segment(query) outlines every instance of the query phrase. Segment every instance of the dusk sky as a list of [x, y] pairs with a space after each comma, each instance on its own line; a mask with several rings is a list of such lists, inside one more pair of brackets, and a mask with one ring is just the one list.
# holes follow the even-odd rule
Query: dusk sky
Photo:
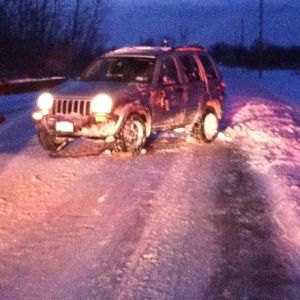
[[[187, 31], [186, 39], [188, 43], [198, 43], [207, 47], [217, 42], [224, 42], [233, 44], [241, 42], [241, 27], [242, 19], [244, 20], [245, 28], [244, 40], [246, 45], [250, 45], [258, 36], [258, 16], [259, 0], [193, 0], [187, 1], [177, 0], [166, 0], [162, 1], [154, 0], [114, 0], [110, 2], [111, 9], [108, 17], [109, 25], [107, 29], [108, 33], [108, 44], [119, 46], [139, 43], [141, 39], [145, 40], [152, 37], [158, 43], [164, 35], [172, 37], [178, 43], [180, 43], [180, 32]], [[282, 45], [300, 45], [300, 0], [265, 0], [265, 41]]]

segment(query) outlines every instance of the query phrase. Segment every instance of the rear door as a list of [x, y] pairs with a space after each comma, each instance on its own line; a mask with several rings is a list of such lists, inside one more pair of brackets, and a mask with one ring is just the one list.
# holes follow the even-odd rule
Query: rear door
[[222, 96], [224, 86], [223, 88], [222, 83], [223, 85], [222, 79], [212, 60], [207, 53], [198, 53], [198, 57], [205, 71], [207, 78], [208, 82], [209, 90], [211, 94], [212, 98], [216, 98], [220, 99], [221, 95]]
[[178, 55], [178, 59], [181, 66], [183, 72], [184, 82], [184, 102], [183, 100], [184, 105], [183, 108], [185, 116], [184, 121], [185, 124], [189, 124], [195, 121], [195, 116], [196, 118], [197, 113], [202, 106], [207, 97], [206, 85], [204, 81], [201, 76], [198, 64], [193, 53], [186, 53]]
[[166, 128], [170, 128], [178, 125], [182, 122], [181, 118], [182, 96], [183, 90], [182, 86], [178, 72], [178, 67], [173, 57], [169, 56], [161, 60], [159, 67], [160, 68], [159, 73], [158, 81], [155, 89], [153, 93], [152, 101], [152, 117], [153, 125], [154, 129]]

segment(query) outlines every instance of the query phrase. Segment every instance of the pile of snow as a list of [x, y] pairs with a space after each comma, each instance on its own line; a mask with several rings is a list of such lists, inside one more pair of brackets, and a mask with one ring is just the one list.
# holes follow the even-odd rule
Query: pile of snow
[[300, 128], [293, 116], [296, 110], [300, 113], [300, 108], [296, 109], [286, 104], [282, 104], [274, 102], [266, 102], [262, 99], [252, 99], [244, 102], [243, 107], [240, 100], [238, 104], [239, 107], [235, 108], [236, 112], [232, 117], [231, 126], [227, 128], [220, 135], [220, 140], [230, 141], [234, 140], [240, 143], [240, 145], [248, 154], [253, 164], [261, 171], [267, 171], [272, 167], [285, 163], [291, 165], [300, 164], [300, 146], [299, 142], [300, 138]]
[[290, 71], [281, 71], [265, 72], [263, 80], [257, 79], [257, 74], [247, 71], [224, 69], [223, 73], [228, 86], [228, 95], [225, 107], [225, 129], [219, 136], [219, 140], [229, 143], [233, 143], [243, 151], [246, 156], [251, 167], [255, 170], [266, 175], [272, 198], [272, 213], [286, 240], [293, 243], [300, 255], [300, 98], [300, 76]]
[[55, 80], [62, 80], [66, 79], [66, 77], [56, 76], [52, 77], [36, 78], [26, 78], [18, 79], [8, 80], [4, 80], [0, 83], [3, 84], [15, 84], [37, 82], [41, 82]]

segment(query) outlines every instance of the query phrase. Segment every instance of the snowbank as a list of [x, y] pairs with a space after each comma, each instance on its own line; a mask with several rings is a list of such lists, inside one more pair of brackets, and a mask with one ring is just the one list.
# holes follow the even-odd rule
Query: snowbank
[[257, 73], [248, 71], [224, 69], [223, 74], [228, 87], [228, 93], [225, 117], [224, 131], [219, 135], [219, 139], [228, 143], [234, 143], [245, 153], [252, 168], [266, 175], [272, 196], [272, 210], [273, 216], [281, 230], [284, 237], [296, 247], [300, 253], [300, 125], [300, 76], [290, 71], [273, 71], [265, 72], [261, 82], [257, 77]]

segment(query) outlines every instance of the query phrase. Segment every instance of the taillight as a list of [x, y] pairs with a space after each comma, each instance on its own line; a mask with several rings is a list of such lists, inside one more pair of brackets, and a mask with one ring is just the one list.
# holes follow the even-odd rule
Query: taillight
[[223, 81], [217, 85], [217, 89], [223, 94], [224, 94], [226, 86], [226, 85]]

